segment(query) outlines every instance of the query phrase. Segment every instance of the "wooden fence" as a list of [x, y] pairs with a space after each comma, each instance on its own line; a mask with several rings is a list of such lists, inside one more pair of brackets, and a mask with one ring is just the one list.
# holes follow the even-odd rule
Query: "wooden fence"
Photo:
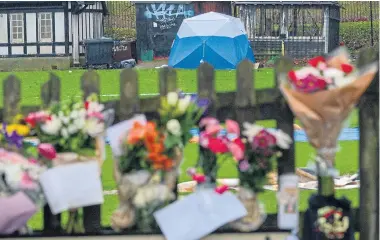
[[[236, 73], [236, 81], [237, 87], [236, 92], [215, 93], [215, 71], [211, 65], [204, 63], [197, 69], [198, 85], [198, 97], [211, 99], [211, 105], [209, 109], [209, 114], [217, 117], [222, 121], [228, 118], [236, 120], [240, 123], [247, 121], [251, 122], [259, 120], [276, 120], [278, 128], [293, 137], [294, 133], [293, 125], [294, 117], [285, 100], [277, 87], [269, 89], [256, 90], [255, 86], [253, 65], [248, 61], [243, 61], [238, 67]], [[361, 180], [360, 199], [360, 214], [358, 209], [354, 209], [355, 228], [358, 232], [360, 228], [361, 239], [379, 239], [379, 232], [378, 228], [379, 222], [378, 215], [379, 187], [378, 183], [379, 175], [379, 151], [378, 147], [379, 141], [378, 135], [379, 123], [378, 98], [379, 94], [378, 82], [379, 74], [361, 99], [359, 106], [360, 142], [360, 176]], [[159, 106], [159, 96], [139, 99], [138, 76], [134, 69], [124, 69], [120, 75], [120, 100], [104, 102], [107, 108], [114, 108], [116, 113], [115, 123], [129, 118], [136, 113], [146, 113], [149, 120], [159, 117], [156, 111]], [[7, 121], [11, 120], [16, 114], [21, 113], [25, 114], [39, 109], [39, 106], [20, 106], [21, 95], [20, 90], [20, 80], [11, 74], [3, 83], [4, 95], [4, 107], [0, 114], [0, 119]], [[101, 226], [101, 206], [92, 206], [83, 208], [84, 226], [88, 234], [116, 234], [109, 227]], [[44, 106], [60, 99], [60, 80], [52, 73], [49, 80], [41, 87], [41, 98]], [[162, 68], [159, 74], [159, 92], [162, 97], [169, 92], [177, 90], [176, 70], [169, 68]], [[60, 216], [53, 216], [48, 207], [44, 207], [44, 229], [37, 234], [48, 235], [63, 235]], [[94, 71], [88, 71], [81, 77], [81, 87], [86, 97], [91, 93], [100, 93], [100, 82], [99, 75]], [[278, 175], [295, 172], [294, 143], [278, 161]], [[263, 232], [273, 232], [280, 231], [277, 227], [277, 214], [271, 214], [259, 230]], [[293, 65], [292, 60], [285, 58], [281, 58], [276, 65], [276, 75], [290, 70]], [[369, 49], [360, 53], [359, 64], [363, 65], [376, 59], [375, 50]], [[129, 231], [123, 234], [131, 234]], [[359, 226], [359, 222], [364, 224]], [[300, 222], [302, 222], [302, 213]]]

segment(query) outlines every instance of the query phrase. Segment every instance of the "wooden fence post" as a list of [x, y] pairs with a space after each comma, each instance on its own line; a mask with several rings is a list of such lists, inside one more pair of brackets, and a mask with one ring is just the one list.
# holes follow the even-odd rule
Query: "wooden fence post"
[[[359, 107], [360, 148], [359, 152], [360, 178], [360, 215], [359, 219], [360, 225], [360, 239], [366, 240], [379, 239], [379, 72], [377, 72], [376, 76], [360, 100]], [[370, 48], [360, 52], [358, 63], [358, 67], [363, 66], [371, 62], [378, 57], [379, 52], [372, 48]]]
[[[286, 101], [282, 95], [279, 101], [279, 106], [278, 113], [276, 117], [277, 127], [283, 131], [291, 137], [293, 142], [289, 149], [285, 150], [282, 155], [278, 160], [278, 177], [282, 174], [289, 173], [295, 173], [295, 153], [294, 146], [295, 148], [294, 135], [294, 124], [293, 126], [294, 119], [293, 114]], [[275, 66], [275, 82], [278, 87], [278, 80], [281, 79], [280, 75], [282, 76], [292, 69], [293, 65], [293, 61], [286, 57], [281, 57], [277, 62]]]
[[[202, 63], [197, 70], [197, 76], [198, 94], [198, 98], [205, 98], [209, 100], [209, 105], [207, 111], [207, 116], [217, 117], [218, 101], [215, 88], [215, 75], [214, 68], [210, 64], [206, 63]], [[199, 144], [199, 159], [202, 161], [206, 156], [205, 151], [208, 151]], [[211, 179], [211, 183], [215, 183], [217, 179]], [[199, 128], [199, 133], [204, 129]]]
[[[41, 88], [41, 98], [43, 107], [48, 107], [52, 102], [56, 102], [60, 101], [60, 81], [58, 77], [51, 72], [50, 78]], [[49, 234], [62, 232], [61, 221], [61, 214], [53, 215], [50, 208], [48, 204], [46, 204], [43, 209], [43, 220], [44, 232]]]
[[177, 77], [176, 72], [173, 68], [169, 67], [165, 67], [161, 69], [159, 75], [159, 88], [160, 96], [166, 96], [168, 92], [172, 92], [177, 91]]
[[16, 76], [12, 75], [10, 75], [3, 83], [3, 122], [6, 123], [11, 123], [14, 119], [15, 116], [21, 112], [20, 102], [21, 98], [21, 86], [20, 81]]
[[120, 90], [119, 113], [119, 120], [122, 121], [130, 118], [134, 114], [139, 111], [140, 107], [139, 89], [138, 84], [138, 77], [136, 71], [133, 69], [126, 69], [121, 72], [120, 77]]
[[[94, 205], [92, 206], [83, 207], [83, 226], [86, 233], [97, 233], [101, 231], [101, 205]], [[83, 74], [81, 78], [81, 89], [83, 92], [85, 100], [89, 95], [95, 93], [99, 97], [100, 91], [100, 80], [99, 76], [95, 71], [91, 70]]]
[[237, 68], [236, 75], [236, 81], [237, 87], [236, 91], [235, 104], [236, 119], [238, 123], [242, 126], [243, 122], [254, 122], [255, 118], [254, 113], [252, 107], [254, 107], [256, 103], [256, 93], [254, 85], [253, 64], [248, 60], [246, 59], [239, 63]]

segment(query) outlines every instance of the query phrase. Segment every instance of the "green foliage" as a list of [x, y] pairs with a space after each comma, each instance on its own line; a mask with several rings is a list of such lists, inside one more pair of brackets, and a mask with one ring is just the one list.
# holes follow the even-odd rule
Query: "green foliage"
[[108, 37], [112, 38], [115, 40], [120, 40], [135, 39], [136, 37], [136, 31], [135, 29], [127, 28], [111, 28], [113, 27], [108, 28], [106, 27], [104, 31], [104, 35]]
[[[344, 22], [340, 24], [340, 37], [342, 42], [354, 53], [363, 48], [371, 47], [371, 23], [368, 21], [364, 21], [362, 22]], [[379, 21], [373, 21], [373, 37], [374, 45], [378, 47], [379, 45]]]

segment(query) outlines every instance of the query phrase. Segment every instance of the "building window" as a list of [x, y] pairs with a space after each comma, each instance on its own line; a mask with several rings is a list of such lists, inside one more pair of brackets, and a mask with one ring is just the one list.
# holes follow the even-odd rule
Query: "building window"
[[11, 42], [14, 43], [23, 43], [24, 41], [24, 15], [21, 13], [17, 13], [15, 14], [10, 14], [10, 20]]
[[52, 42], [52, 13], [40, 13], [39, 16], [39, 41], [42, 42]]

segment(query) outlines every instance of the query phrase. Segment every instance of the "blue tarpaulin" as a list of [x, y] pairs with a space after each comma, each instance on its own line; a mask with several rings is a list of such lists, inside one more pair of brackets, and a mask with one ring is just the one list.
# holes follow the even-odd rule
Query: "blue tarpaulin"
[[240, 62], [246, 58], [255, 63], [255, 58], [242, 22], [237, 18], [223, 14], [210, 12], [190, 18], [184, 19], [177, 34], [172, 46], [169, 58], [168, 65], [174, 68], [193, 69], [197, 69], [202, 61], [206, 62], [210, 64], [216, 69], [235, 69]]

